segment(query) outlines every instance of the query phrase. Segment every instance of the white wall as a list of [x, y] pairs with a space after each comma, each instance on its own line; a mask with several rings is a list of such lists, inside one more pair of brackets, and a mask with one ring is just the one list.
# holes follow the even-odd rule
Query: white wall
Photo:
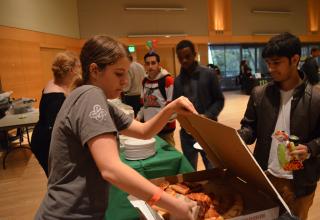
[[[307, 30], [307, 0], [232, 0], [232, 31], [233, 35], [250, 35], [255, 32], [272, 33], [278, 33], [288, 31], [292, 33], [297, 35], [301, 35], [306, 34]], [[291, 14], [257, 14], [250, 12], [254, 9], [275, 10], [286, 10], [291, 12]]]
[[[129, 34], [145, 34], [174, 33], [185, 33], [189, 35], [208, 35], [208, 13], [207, 0], [160, 0], [156, 1], [146, 0], [78, 0], [79, 16], [80, 29], [81, 33], [81, 38], [87, 38], [96, 34], [106, 34], [115, 37], [125, 37]], [[129, 11], [123, 10], [126, 7], [185, 7], [187, 11], [171, 12]]]
[[54, 34], [71, 37], [78, 38], [80, 37], [79, 30], [78, 14], [77, 5], [77, 0], [0, 0], [0, 25], [36, 31]]

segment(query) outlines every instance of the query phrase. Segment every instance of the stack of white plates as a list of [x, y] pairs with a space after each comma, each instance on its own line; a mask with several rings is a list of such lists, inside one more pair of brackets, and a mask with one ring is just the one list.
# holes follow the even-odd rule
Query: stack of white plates
[[135, 139], [131, 138], [124, 141], [124, 150], [125, 158], [128, 160], [140, 160], [148, 158], [152, 156], [156, 153], [155, 142], [156, 144], [155, 138], [152, 138], [147, 140]]
[[121, 110], [127, 115], [132, 118], [134, 118], [134, 112], [132, 107], [123, 103], [122, 103], [120, 99], [108, 99], [108, 101], [112, 103], [114, 105], [119, 109]]

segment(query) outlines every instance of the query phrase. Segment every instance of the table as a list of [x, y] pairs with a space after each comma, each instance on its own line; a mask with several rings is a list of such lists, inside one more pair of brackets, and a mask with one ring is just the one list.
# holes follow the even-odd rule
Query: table
[[[170, 145], [162, 139], [156, 136], [156, 147], [157, 151], [156, 155], [150, 158], [143, 160], [134, 161], [130, 161], [125, 159], [122, 152], [120, 156], [122, 161], [132, 167], [142, 175], [148, 179], [156, 178], [165, 176], [176, 175], [180, 173], [184, 173], [193, 172], [194, 170], [188, 161], [183, 155]], [[106, 211], [105, 220], [139, 220], [139, 213], [131, 204], [127, 199], [128, 193], [122, 191], [114, 186], [111, 185], [109, 193], [109, 201], [108, 210]]]
[[[7, 146], [3, 146], [6, 151], [3, 158], [3, 166], [4, 170], [6, 168], [5, 164], [8, 154], [14, 150], [23, 148], [24, 149], [31, 149], [28, 147], [22, 146], [21, 143], [22, 141], [23, 129], [26, 129], [27, 137], [29, 145], [30, 145], [30, 139], [28, 129], [31, 126], [33, 126], [38, 122], [39, 118], [39, 113], [38, 109], [33, 109], [33, 111], [25, 113], [19, 114], [13, 114], [9, 112], [6, 115], [6, 116], [1, 119], [0, 120], [0, 131], [4, 131], [5, 137], [5, 142], [7, 142]], [[10, 146], [10, 141], [8, 135], [8, 131], [12, 129], [20, 129], [17, 135], [19, 135], [20, 140], [19, 144], [21, 146], [12, 148]]]

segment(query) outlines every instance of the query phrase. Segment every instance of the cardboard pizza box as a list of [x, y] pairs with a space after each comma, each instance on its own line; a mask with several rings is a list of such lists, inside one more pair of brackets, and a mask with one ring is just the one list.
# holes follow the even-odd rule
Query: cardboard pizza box
[[280, 205], [282, 205], [291, 215], [291, 212], [287, 205], [279, 194], [257, 162], [248, 148], [239, 135], [236, 129], [227, 126], [199, 115], [191, 115], [187, 117], [181, 116], [178, 117], [180, 125], [194, 137], [205, 151], [210, 161], [217, 167], [227, 170], [237, 177], [252, 185], [256, 186], [261, 190], [269, 195], [273, 198], [278, 200]]
[[[249, 220], [253, 219], [266, 220], [271, 220], [276, 219], [279, 215], [279, 204], [271, 197], [267, 193], [235, 176], [231, 173], [224, 169], [217, 168], [212, 170], [206, 170], [173, 176], [163, 177], [151, 180], [154, 184], [158, 185], [164, 181], [168, 181], [172, 184], [184, 182], [207, 182], [207, 187], [212, 188], [203, 192], [208, 193], [213, 193], [217, 196], [224, 196], [226, 195], [236, 193], [241, 195], [243, 203], [242, 207], [243, 209], [241, 215], [227, 219], [234, 220]], [[143, 213], [144, 219], [149, 220], [158, 220], [163, 219], [156, 212], [143, 201], [137, 199], [132, 196], [128, 196], [130, 202]]]
[[[229, 186], [234, 190], [241, 193], [244, 201], [244, 210], [242, 215], [231, 219], [234, 220], [245, 220], [254, 219], [265, 220], [276, 219], [279, 215], [279, 210], [280, 206], [284, 207], [290, 214], [291, 212], [287, 205], [269, 180], [264, 172], [260, 167], [247, 146], [242, 140], [235, 129], [224, 125], [199, 115], [191, 115], [187, 117], [177, 116], [181, 126], [194, 137], [205, 151], [209, 160], [215, 165], [216, 169], [196, 172], [168, 177], [158, 178], [151, 181], [156, 184], [162, 181], [166, 180], [173, 184], [179, 182], [194, 182], [208, 180], [214, 183], [222, 183]], [[146, 216], [148, 211], [139, 209]], [[154, 220], [160, 217], [158, 215], [157, 218], [145, 218], [148, 220]], [[129, 196], [129, 201], [134, 198]], [[157, 215], [155, 212], [151, 215]]]
[[[232, 193], [236, 193], [241, 195], [243, 203], [242, 207], [243, 209], [240, 215], [227, 219], [234, 220], [250, 220], [254, 219], [265, 220], [271, 220], [276, 219], [279, 215], [279, 203], [275, 200], [267, 193], [261, 190], [257, 187], [233, 175], [232, 173], [225, 169], [214, 168], [216, 169], [201, 171], [158, 178], [150, 180], [155, 184], [158, 185], [166, 180], [172, 184], [184, 182], [207, 182], [208, 186], [206, 187], [211, 187], [210, 193], [213, 193], [218, 196], [225, 196], [228, 189]], [[128, 198], [132, 205], [138, 209], [145, 220], [163, 220], [163, 218], [153, 209], [143, 201], [130, 196]], [[206, 189], [204, 192], [209, 193]]]

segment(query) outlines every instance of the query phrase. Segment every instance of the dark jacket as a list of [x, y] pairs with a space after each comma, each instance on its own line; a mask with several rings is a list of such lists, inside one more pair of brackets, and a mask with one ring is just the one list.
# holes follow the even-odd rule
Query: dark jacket
[[217, 76], [212, 69], [202, 66], [196, 63], [196, 67], [192, 73], [188, 73], [185, 69], [181, 69], [180, 74], [174, 81], [174, 88], [173, 99], [183, 96], [187, 97], [193, 104], [198, 113], [203, 114], [207, 117], [211, 119], [216, 120], [224, 105], [224, 97], [220, 85], [219, 80]]
[[302, 71], [305, 72], [308, 78], [308, 81], [312, 84], [317, 84], [319, 81], [319, 72], [318, 74], [319, 69], [318, 62], [317, 64], [316, 58], [312, 57], [308, 57], [305, 61], [301, 68]]
[[[304, 161], [304, 169], [293, 172], [295, 192], [297, 197], [307, 195], [314, 191], [320, 174], [320, 87], [311, 85], [306, 79], [304, 82], [295, 89], [293, 93], [293, 99], [291, 104], [290, 125], [290, 133], [300, 137], [300, 143], [306, 145], [311, 153], [310, 158]], [[268, 166], [269, 152], [271, 147], [272, 135], [274, 131], [278, 116], [280, 104], [280, 91], [278, 86], [275, 82], [271, 82], [263, 86], [255, 87], [250, 97], [244, 117], [241, 122], [241, 129], [238, 131], [240, 135], [247, 144], [253, 144], [257, 140], [254, 151], [254, 156], [263, 170], [267, 170]]]

